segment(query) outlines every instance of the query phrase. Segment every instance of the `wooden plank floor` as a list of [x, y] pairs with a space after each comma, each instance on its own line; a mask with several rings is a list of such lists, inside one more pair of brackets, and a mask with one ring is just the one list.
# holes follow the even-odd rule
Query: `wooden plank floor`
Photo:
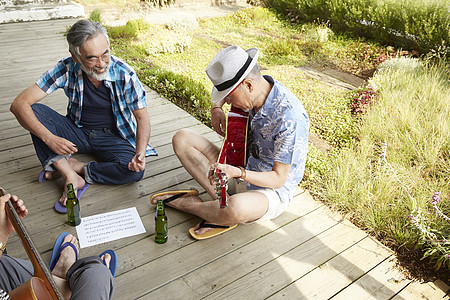
[[[389, 250], [337, 214], [332, 212], [320, 202], [314, 201], [308, 192], [299, 190], [288, 210], [275, 220], [243, 225], [219, 237], [203, 241], [194, 241], [187, 230], [198, 222], [199, 218], [168, 208], [167, 212], [169, 221], [169, 241], [162, 245], [154, 243], [153, 224], [156, 209], [149, 204], [149, 196], [153, 193], [170, 189], [198, 187], [176, 158], [171, 147], [171, 137], [180, 128], [189, 128], [221, 144], [221, 138], [211, 130], [180, 109], [147, 88], [149, 109], [152, 126], [151, 144], [157, 149], [159, 156], [148, 158], [145, 176], [141, 182], [121, 186], [91, 185], [81, 200], [82, 215], [87, 216], [132, 207], [137, 208], [147, 233], [91, 247], [81, 249], [80, 256], [96, 255], [106, 248], [114, 249], [118, 255], [115, 299], [351, 299], [442, 299], [446, 288], [437, 283], [422, 284], [406, 279], [394, 267], [394, 254]], [[18, 195], [26, 201], [30, 213], [24, 221], [44, 260], [48, 261], [54, 240], [63, 230], [75, 234], [75, 229], [65, 224], [66, 217], [55, 212], [52, 207], [61, 192], [61, 181], [38, 183], [37, 176], [41, 169], [28, 133], [21, 127], [9, 111], [9, 104], [19, 92], [30, 85], [47, 69], [55, 64], [57, 60], [68, 55], [67, 45], [62, 33], [75, 20], [58, 20], [0, 25], [0, 155], [1, 185], [9, 192]], [[67, 101], [63, 93], [59, 91], [42, 101], [64, 114]], [[8, 244], [8, 254], [26, 258], [17, 236], [13, 235]], [[84, 160], [90, 157], [80, 156]]]

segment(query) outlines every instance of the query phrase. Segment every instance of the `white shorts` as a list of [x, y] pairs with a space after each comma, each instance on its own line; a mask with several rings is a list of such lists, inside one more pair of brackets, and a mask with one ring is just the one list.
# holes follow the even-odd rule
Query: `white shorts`
[[[267, 212], [260, 218], [256, 221], [271, 220], [277, 217], [287, 208], [288, 204], [283, 203], [277, 192], [273, 189], [269, 188], [263, 188], [261, 189], [253, 190], [251, 191], [259, 192], [263, 194], [268, 198], [269, 202], [269, 206]], [[237, 193], [247, 192], [246, 185], [245, 183], [234, 178], [228, 181], [228, 191], [231, 196]]]

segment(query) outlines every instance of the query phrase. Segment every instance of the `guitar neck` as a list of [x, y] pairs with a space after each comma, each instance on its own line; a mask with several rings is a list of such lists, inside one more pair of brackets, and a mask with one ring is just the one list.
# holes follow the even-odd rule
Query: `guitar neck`
[[[57, 287], [50, 272], [33, 243], [22, 221], [16, 211], [13, 205], [11, 199], [7, 203], [6, 209], [8, 214], [8, 217], [21, 241], [33, 266], [34, 270], [34, 277], [37, 277], [43, 280], [49, 291], [52, 295], [54, 299], [63, 300], [64, 298]], [[0, 187], [0, 196], [7, 195], [4, 189]]]

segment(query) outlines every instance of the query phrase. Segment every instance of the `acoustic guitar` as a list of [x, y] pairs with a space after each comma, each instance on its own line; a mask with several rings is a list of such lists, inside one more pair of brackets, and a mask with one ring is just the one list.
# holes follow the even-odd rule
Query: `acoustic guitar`
[[[226, 134], [217, 162], [221, 164], [227, 164], [239, 167], [246, 167], [246, 161], [247, 136], [248, 120], [248, 113], [238, 108], [232, 106], [227, 116]], [[228, 180], [225, 173], [218, 169], [214, 170], [214, 176], [216, 184], [216, 189], [219, 199], [221, 208], [227, 207], [227, 196]]]
[[[64, 298], [58, 289], [48, 268], [41, 258], [28, 233], [22, 221], [16, 211], [10, 199], [6, 206], [7, 213], [10, 220], [25, 249], [34, 269], [34, 274], [32, 278], [9, 293], [12, 300], [18, 299], [21, 300], [31, 299], [46, 300], [64, 300]], [[0, 187], [0, 196], [7, 195], [4, 189]]]

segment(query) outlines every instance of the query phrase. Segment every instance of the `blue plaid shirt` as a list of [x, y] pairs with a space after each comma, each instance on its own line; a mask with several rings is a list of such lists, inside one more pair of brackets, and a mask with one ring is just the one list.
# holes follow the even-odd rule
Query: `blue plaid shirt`
[[[254, 171], [263, 172], [271, 171], [275, 161], [282, 163], [291, 165], [288, 177], [283, 187], [275, 190], [279, 195], [283, 203], [289, 203], [293, 197], [294, 189], [302, 180], [305, 168], [308, 146], [309, 119], [306, 112], [298, 98], [294, 95], [283, 85], [266, 74], [265, 79], [273, 84], [273, 87], [261, 109], [255, 114], [251, 110], [249, 115], [250, 119], [250, 134], [249, 156], [246, 169]], [[262, 189], [260, 187], [247, 183], [247, 190]]]
[[[110, 94], [113, 113], [114, 113], [117, 127], [121, 136], [127, 140], [136, 148], [136, 121], [132, 111], [146, 107], [145, 91], [134, 70], [126, 63], [115, 56], [111, 56], [109, 72], [104, 82], [106, 87], [110, 90]], [[83, 90], [84, 86], [82, 72], [79, 64], [75, 63], [70, 56], [58, 62], [56, 66], [44, 73], [35, 83], [47, 94], [50, 94], [59, 88], [63, 88], [65, 93], [69, 99], [69, 103], [67, 109], [67, 116], [71, 118], [78, 127], [83, 127], [80, 123], [83, 103]], [[149, 145], [147, 145], [146, 156], [157, 155], [156, 151]]]

